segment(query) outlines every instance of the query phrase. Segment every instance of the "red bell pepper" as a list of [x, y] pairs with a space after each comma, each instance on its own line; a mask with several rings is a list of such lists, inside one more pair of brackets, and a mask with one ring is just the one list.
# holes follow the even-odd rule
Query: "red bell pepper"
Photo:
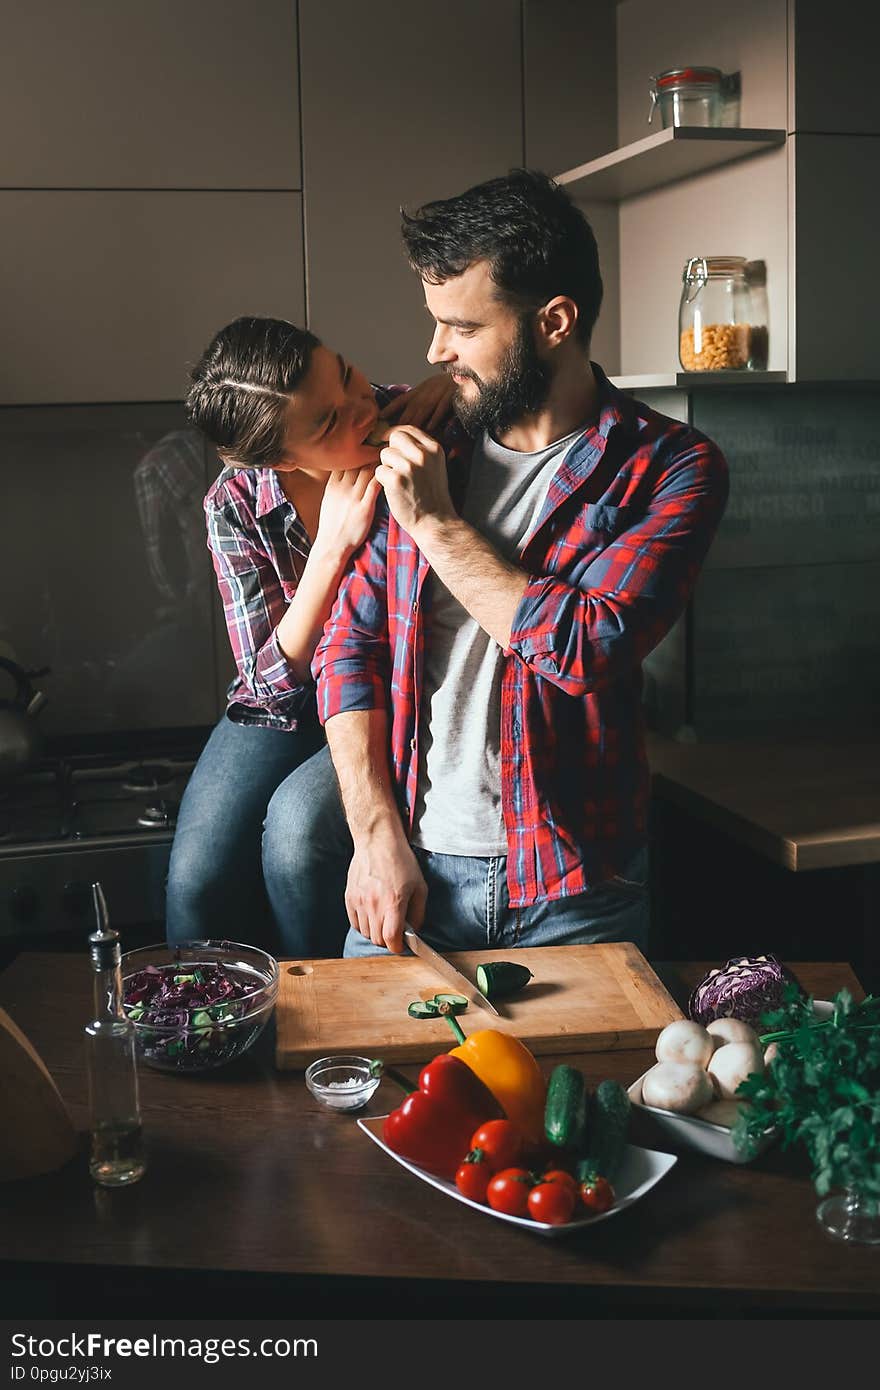
[[383, 1129], [384, 1142], [395, 1152], [433, 1173], [451, 1180], [470, 1147], [470, 1139], [475, 1129], [488, 1119], [501, 1117], [503, 1113], [498, 1102], [486, 1086], [467, 1065], [448, 1054], [441, 1054], [423, 1068], [419, 1076], [418, 1090], [411, 1090], [400, 1106], [386, 1117]]

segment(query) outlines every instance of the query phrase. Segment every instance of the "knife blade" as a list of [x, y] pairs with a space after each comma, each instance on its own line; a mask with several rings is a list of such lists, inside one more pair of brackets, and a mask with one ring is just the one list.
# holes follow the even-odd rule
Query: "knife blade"
[[434, 969], [445, 980], [455, 986], [457, 990], [471, 1002], [485, 1008], [496, 1017], [500, 1017], [499, 1012], [482, 992], [444, 956], [435, 950], [410, 927], [406, 926], [404, 932], [404, 938], [411, 951]]

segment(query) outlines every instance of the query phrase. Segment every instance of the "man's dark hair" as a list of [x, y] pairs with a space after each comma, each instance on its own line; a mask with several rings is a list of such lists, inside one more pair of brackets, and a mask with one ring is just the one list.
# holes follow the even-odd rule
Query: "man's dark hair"
[[310, 332], [283, 320], [242, 316], [218, 331], [192, 371], [186, 405], [190, 419], [213, 443], [223, 461], [253, 467], [271, 466], [283, 459], [287, 409], [290, 397], [306, 374], [314, 348], [319, 345], [319, 339]]
[[596, 239], [588, 221], [566, 192], [544, 173], [516, 168], [507, 175], [479, 184], [454, 197], [429, 203], [411, 215], [402, 210], [402, 234], [412, 268], [428, 283], [439, 284], [464, 272], [474, 262], [485, 259], [503, 298], [521, 313], [538, 307], [556, 295], [567, 295], [578, 307], [576, 338], [585, 346], [589, 343], [603, 297]]

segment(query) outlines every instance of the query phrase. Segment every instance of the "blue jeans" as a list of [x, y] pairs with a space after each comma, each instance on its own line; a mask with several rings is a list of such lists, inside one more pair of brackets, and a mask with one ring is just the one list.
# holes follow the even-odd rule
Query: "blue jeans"
[[221, 938], [262, 946], [275, 954], [294, 957], [340, 955], [348, 924], [344, 903], [345, 880], [352, 850], [329, 754], [316, 719], [295, 733], [236, 723], [224, 716], [212, 733], [191, 776], [182, 800], [169, 865], [166, 901], [166, 936], [171, 945], [190, 939]]
[[[481, 858], [439, 854], [417, 848], [413, 849], [429, 890], [422, 934], [439, 951], [494, 949], [628, 941], [645, 951], [648, 933], [648, 848], [641, 849], [626, 867], [625, 873], [574, 896], [521, 908], [510, 908], [506, 872], [506, 857]], [[345, 941], [344, 956], [361, 957], [388, 953], [351, 929]]]

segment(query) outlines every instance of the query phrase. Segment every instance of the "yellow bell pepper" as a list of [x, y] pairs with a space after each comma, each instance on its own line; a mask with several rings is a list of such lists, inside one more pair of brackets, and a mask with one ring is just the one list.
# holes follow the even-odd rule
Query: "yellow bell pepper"
[[544, 1133], [544, 1112], [546, 1096], [546, 1083], [537, 1060], [527, 1047], [515, 1036], [489, 1028], [470, 1035], [449, 1054], [464, 1062], [484, 1083], [500, 1103], [507, 1117], [529, 1141], [540, 1144]]

